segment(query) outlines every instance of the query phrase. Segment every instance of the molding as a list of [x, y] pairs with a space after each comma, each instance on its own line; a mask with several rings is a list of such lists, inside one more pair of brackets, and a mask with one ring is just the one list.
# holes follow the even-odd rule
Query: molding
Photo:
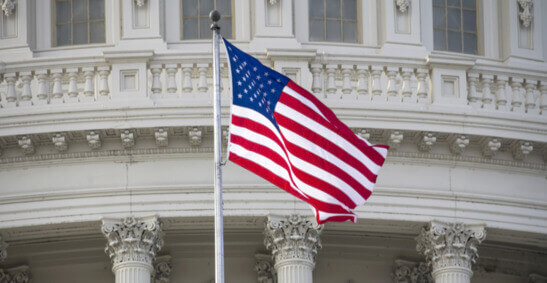
[[255, 270], [257, 273], [258, 279], [258, 283], [277, 283], [277, 276], [276, 272], [274, 268], [274, 263], [271, 255], [264, 253], [256, 253], [254, 257], [255, 257]]
[[30, 269], [28, 265], [22, 265], [20, 266], [19, 266], [7, 269], [0, 269], [0, 282], [3, 283], [27, 283], [31, 282], [32, 276]]
[[154, 270], [153, 279], [154, 283], [169, 283], [170, 281], [170, 276], [172, 271], [171, 256], [169, 255], [164, 255], [162, 256], [158, 256], [155, 261], [154, 266]]
[[423, 262], [416, 262], [398, 259], [394, 263], [392, 277], [395, 283], [435, 283], [431, 275], [431, 267], [427, 263]]
[[105, 251], [109, 256], [112, 261], [114, 271], [119, 266], [123, 264], [128, 264], [134, 262], [139, 262], [150, 265], [154, 262], [157, 252], [163, 247], [163, 241], [162, 222], [155, 216], [141, 218], [129, 217], [122, 219], [103, 218], [102, 223], [102, 231], [108, 242], [106, 246]]
[[297, 213], [286, 217], [269, 216], [265, 229], [265, 238], [264, 243], [267, 249], [272, 251], [272, 255], [275, 261], [276, 270], [279, 269], [278, 265], [288, 262], [296, 264], [301, 261], [312, 266], [315, 264], [317, 252], [322, 247], [321, 242], [319, 237], [324, 226], [316, 224], [315, 219], [303, 217]]
[[[427, 227], [423, 228], [420, 234], [416, 239], [418, 243], [416, 247], [417, 251], [425, 256], [429, 264], [431, 264], [433, 276], [437, 279], [437, 275], [445, 273], [457, 272], [472, 273], [471, 269], [472, 265], [478, 257], [478, 252], [477, 247], [486, 237], [486, 232], [484, 224], [468, 225], [461, 223], [447, 223], [436, 221], [432, 221]], [[452, 269], [457, 270], [462, 271], [453, 271]]]

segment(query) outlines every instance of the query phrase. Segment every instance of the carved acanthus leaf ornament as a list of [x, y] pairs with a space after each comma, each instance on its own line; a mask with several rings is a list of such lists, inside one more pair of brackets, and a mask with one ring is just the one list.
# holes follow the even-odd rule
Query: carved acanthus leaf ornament
[[110, 257], [114, 265], [130, 261], [137, 261], [152, 264], [155, 258], [157, 253], [163, 245], [161, 222], [156, 217], [142, 218], [127, 217], [120, 222], [103, 220], [102, 232], [106, 237], [108, 241], [105, 251]]
[[417, 251], [424, 255], [431, 265], [433, 270], [449, 267], [457, 267], [471, 270], [471, 265], [475, 262], [478, 257], [478, 252], [477, 247], [486, 238], [486, 232], [483, 225], [467, 225], [460, 223], [446, 223], [433, 221], [429, 226], [423, 229], [417, 239]]
[[312, 218], [305, 218], [299, 215], [292, 215], [286, 218], [271, 220], [266, 224], [264, 243], [267, 249], [272, 251], [276, 264], [283, 260], [292, 259], [296, 259], [303, 260], [315, 263], [317, 252], [321, 247], [320, 234], [324, 226], [316, 224]]

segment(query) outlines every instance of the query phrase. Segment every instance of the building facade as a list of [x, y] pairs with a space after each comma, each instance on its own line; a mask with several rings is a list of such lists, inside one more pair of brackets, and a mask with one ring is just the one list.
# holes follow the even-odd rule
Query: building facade
[[[547, 3], [537, 0], [361, 0], [1, 0], [0, 35], [0, 282], [212, 282], [214, 275], [213, 186], [212, 52], [209, 11], [217, 8], [223, 15], [220, 32], [237, 46], [308, 89], [332, 109], [353, 131], [374, 143], [390, 144], [391, 148], [371, 199], [356, 211], [358, 223], [315, 224], [309, 206], [229, 162], [224, 167], [224, 210], [226, 282], [547, 282]], [[223, 145], [227, 145], [231, 85], [224, 51], [221, 56]]]

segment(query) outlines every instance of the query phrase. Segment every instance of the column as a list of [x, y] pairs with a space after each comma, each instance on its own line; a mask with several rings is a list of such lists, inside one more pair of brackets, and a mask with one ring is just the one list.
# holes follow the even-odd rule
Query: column
[[428, 227], [423, 228], [420, 234], [417, 238], [417, 251], [426, 257], [427, 262], [432, 266], [432, 275], [436, 283], [469, 283], [473, 273], [471, 267], [478, 257], [477, 247], [486, 238], [486, 233], [484, 224], [467, 225], [460, 223], [447, 223], [436, 221], [432, 221]]
[[270, 217], [266, 225], [265, 233], [266, 237], [264, 242], [267, 249], [271, 251], [275, 263], [274, 267], [278, 276], [278, 283], [309, 283], [313, 282], [312, 273], [315, 263], [317, 252], [321, 247], [320, 236], [323, 226], [317, 224], [313, 218], [308, 218], [297, 215], [293, 215], [284, 218]]
[[154, 261], [157, 253], [163, 245], [163, 234], [160, 220], [155, 216], [140, 218], [128, 217], [122, 220], [118, 219], [103, 219], [102, 227], [102, 231], [108, 242], [105, 251], [111, 258], [113, 266], [112, 270], [115, 275], [115, 283], [150, 283], [154, 268], [152, 264]]

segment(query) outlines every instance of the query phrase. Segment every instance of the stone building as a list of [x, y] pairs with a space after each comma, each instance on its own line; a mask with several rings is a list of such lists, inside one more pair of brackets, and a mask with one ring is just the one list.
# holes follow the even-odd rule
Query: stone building
[[[547, 282], [547, 2], [536, 0], [146, 0], [1, 0], [0, 44], [0, 282], [175, 282], [210, 283], [213, 277], [212, 51], [208, 14], [214, 7], [222, 12], [221, 33], [239, 47], [306, 88], [328, 105], [353, 131], [373, 142], [392, 146], [372, 196], [364, 206], [357, 208], [358, 222], [315, 224], [309, 206], [230, 162], [224, 168], [224, 205], [226, 282], [482, 282]], [[224, 52], [222, 56], [223, 136], [228, 136], [230, 84]]]

